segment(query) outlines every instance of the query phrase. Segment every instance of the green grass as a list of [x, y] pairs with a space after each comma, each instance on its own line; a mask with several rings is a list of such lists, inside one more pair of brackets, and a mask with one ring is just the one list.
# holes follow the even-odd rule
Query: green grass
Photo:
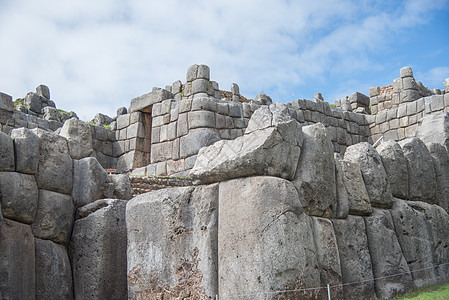
[[19, 105], [24, 105], [24, 99], [17, 99], [13, 102], [14, 104], [14, 108], [15, 108]]
[[393, 299], [402, 300], [406, 299], [421, 300], [445, 299], [449, 299], [449, 283], [445, 283], [443, 284], [435, 285], [416, 290], [412, 292], [393, 298]]

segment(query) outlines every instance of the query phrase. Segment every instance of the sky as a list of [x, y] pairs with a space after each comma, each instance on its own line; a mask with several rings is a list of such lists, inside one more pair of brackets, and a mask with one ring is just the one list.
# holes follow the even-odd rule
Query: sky
[[185, 82], [186, 69], [193, 64], [207, 64], [211, 70], [211, 80], [217, 81], [223, 90], [229, 90], [232, 83], [239, 84], [241, 94], [248, 98], [254, 98], [257, 93], [267, 93], [274, 101], [284, 103], [300, 98], [312, 99], [316, 92], [321, 92], [325, 100], [331, 103], [356, 91], [369, 95], [369, 87], [390, 85], [399, 75], [400, 67], [412, 66], [416, 80], [431, 88], [444, 88], [443, 83], [449, 76], [449, 0], [368, 1], [364, 0], [216, 0], [167, 0], [161, 1], [73, 0], [0, 0], [0, 91], [19, 99], [42, 83], [49, 86], [52, 99], [58, 108], [76, 112], [82, 120], [89, 121], [98, 112], [114, 117], [118, 107], [128, 107], [131, 99], [151, 91], [153, 87], [164, 87], [178, 80]]

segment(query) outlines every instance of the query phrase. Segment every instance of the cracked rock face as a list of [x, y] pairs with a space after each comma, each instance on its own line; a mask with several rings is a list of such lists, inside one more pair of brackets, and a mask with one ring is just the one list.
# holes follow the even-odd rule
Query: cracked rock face
[[301, 125], [289, 115], [286, 106], [278, 103], [266, 107], [262, 107], [255, 112], [250, 120], [248, 127], [244, 135], [233, 140], [225, 140], [219, 141], [212, 145], [201, 149], [194, 167], [189, 174], [197, 183], [209, 183], [223, 181], [235, 178], [260, 175], [276, 176], [290, 180], [294, 178], [302, 144], [302, 134]]

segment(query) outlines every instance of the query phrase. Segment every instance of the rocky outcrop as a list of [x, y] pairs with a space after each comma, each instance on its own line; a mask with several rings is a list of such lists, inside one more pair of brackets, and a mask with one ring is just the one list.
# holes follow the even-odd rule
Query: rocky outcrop
[[301, 127], [298, 122], [290, 117], [284, 105], [279, 104], [263, 107], [256, 111], [249, 122], [245, 135], [234, 140], [223, 140], [200, 150], [194, 167], [189, 174], [197, 183], [207, 183], [223, 181], [235, 178], [258, 175], [278, 176], [282, 178], [293, 179], [301, 150], [302, 140]]

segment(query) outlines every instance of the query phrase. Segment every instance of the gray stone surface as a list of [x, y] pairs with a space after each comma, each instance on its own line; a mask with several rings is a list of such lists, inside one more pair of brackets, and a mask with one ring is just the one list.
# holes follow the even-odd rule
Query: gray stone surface
[[100, 198], [107, 178], [107, 173], [96, 159], [92, 157], [88, 157], [82, 159], [73, 161], [73, 182], [72, 197], [76, 208], [86, 205]]
[[[413, 280], [415, 287], [420, 288], [429, 285], [434, 284], [439, 280], [436, 268], [428, 268], [435, 264], [435, 260], [434, 249], [432, 243], [432, 234], [429, 230], [429, 220], [426, 219], [426, 214], [425, 210], [428, 210], [430, 205], [422, 206], [423, 202], [403, 201], [405, 200], [395, 199], [393, 207], [390, 211], [392, 216], [397, 237], [403, 253], [412, 274]], [[447, 250], [444, 250], [444, 244], [438, 249], [447, 255]]]
[[28, 93], [25, 97], [24, 101], [24, 105], [31, 111], [35, 113], [39, 114], [41, 113], [42, 103], [41, 97], [38, 94], [34, 93]]
[[411, 67], [404, 67], [400, 69], [400, 77], [403, 78], [409, 77], [413, 77], [413, 72]]
[[126, 200], [130, 200], [132, 197], [132, 193], [133, 193], [129, 177], [127, 174], [119, 174], [115, 175], [113, 174], [108, 176], [111, 178], [114, 185], [114, 196], [115, 196], [119, 199]]
[[3, 132], [0, 131], [0, 171], [14, 171], [15, 169], [14, 150], [13, 141], [11, 137]]
[[261, 93], [256, 95], [254, 100], [257, 101], [259, 101], [261, 105], [271, 105], [273, 101], [272, 100], [269, 96], [263, 93]]
[[36, 182], [33, 175], [24, 174], [13, 172], [0, 172], [0, 200], [2, 209], [2, 213], [4, 217], [24, 223], [30, 224], [34, 221], [38, 202], [38, 191]]
[[148, 109], [154, 104], [160, 102], [167, 99], [171, 99], [173, 98], [173, 94], [168, 91], [164, 89], [158, 88], [153, 88], [152, 92], [143, 95], [135, 98], [131, 99], [131, 103], [129, 108], [128, 111], [130, 113], [137, 111], [147, 112], [151, 112], [152, 111]]
[[387, 174], [383, 165], [381, 158], [374, 147], [372, 147], [368, 142], [363, 142], [348, 147], [345, 152], [344, 158], [345, 160], [354, 162], [359, 164], [362, 173], [365, 186], [369, 196], [371, 205], [375, 207], [388, 208], [392, 206], [392, 196]]
[[219, 133], [216, 129], [208, 128], [198, 128], [189, 131], [187, 135], [182, 136], [180, 139], [180, 158], [185, 158], [194, 155], [198, 154], [199, 150], [202, 148], [213, 144], [221, 139]]
[[302, 138], [301, 125], [289, 116], [285, 106], [280, 109], [274, 105], [262, 108], [253, 115], [245, 135], [232, 140], [222, 140], [206, 148], [201, 149], [190, 175], [196, 182], [206, 183], [217, 182], [235, 178], [257, 175], [263, 175], [276, 176], [288, 179], [293, 179], [301, 150]]
[[71, 258], [73, 271], [74, 291], [75, 299], [127, 299], [126, 259], [127, 239], [125, 217], [126, 202], [122, 200], [112, 200], [109, 205], [101, 208], [82, 218], [75, 221], [71, 241]]
[[435, 171], [436, 179], [436, 200], [437, 204], [448, 212], [449, 212], [449, 158], [447, 149], [443, 145], [436, 143], [431, 143], [426, 145], [433, 159], [433, 163]]
[[430, 203], [436, 203], [436, 176], [432, 157], [429, 151], [423, 142], [418, 138], [411, 138], [399, 142], [402, 148], [407, 161], [409, 184], [409, 200], [422, 201]]
[[374, 287], [373, 274], [365, 226], [363, 218], [358, 216], [348, 216], [348, 218], [343, 220], [332, 220], [334, 227], [340, 258], [343, 283], [349, 283], [367, 280], [368, 281], [358, 284], [346, 285], [343, 287], [344, 299], [359, 299], [363, 295], [363, 299], [377, 299]]
[[93, 150], [91, 129], [89, 124], [75, 118], [71, 118], [65, 122], [59, 134], [67, 139], [71, 158], [74, 159], [79, 159], [87, 157], [91, 155]]
[[14, 140], [14, 148], [16, 163], [16, 171], [21, 173], [34, 174], [37, 172], [39, 159], [38, 155], [39, 149], [39, 138], [34, 132], [29, 129], [25, 128], [12, 129], [11, 136]]
[[39, 85], [36, 89], [36, 93], [40, 96], [41, 96], [47, 99], [50, 99], [50, 91], [48, 87], [49, 86], [43, 85]]
[[296, 170], [296, 174], [292, 182], [295, 186], [299, 194], [301, 200], [305, 206], [305, 212], [310, 215], [335, 218], [337, 202], [336, 187], [334, 149], [331, 139], [324, 125], [320, 123], [312, 125], [306, 126], [302, 128], [304, 137], [301, 152]]
[[345, 219], [349, 212], [349, 197], [348, 192], [346, 186], [344, 182], [344, 175], [342, 167], [342, 162], [339, 158], [335, 157], [335, 167], [336, 189], [337, 202], [336, 209], [336, 218], [340, 218]]
[[388, 176], [393, 197], [404, 199], [408, 199], [408, 177], [407, 160], [405, 157], [401, 147], [397, 142], [393, 141], [383, 141], [376, 149], [382, 159], [382, 163]]
[[43, 119], [47, 120], [51, 120], [58, 121], [59, 123], [60, 119], [59, 114], [57, 109], [53, 107], [47, 106], [42, 109], [43, 115]]
[[126, 209], [126, 215], [128, 235], [128, 277], [129, 299], [158, 299], [164, 295], [169, 298], [178, 299], [189, 296], [193, 299], [200, 299], [213, 298], [218, 292], [217, 230], [218, 206], [218, 184], [192, 188], [187, 187], [169, 188], [144, 194], [130, 200]]
[[40, 188], [54, 191], [70, 195], [72, 191], [72, 160], [70, 156], [67, 141], [64, 137], [38, 129], [33, 129], [33, 132], [39, 136], [39, 157], [38, 172], [36, 177], [38, 186]]
[[15, 111], [14, 110], [14, 104], [10, 95], [0, 92], [0, 108], [1, 110], [5, 110], [11, 112]]
[[0, 285], [0, 299], [14, 299], [35, 300], [35, 245], [34, 238], [31, 232], [30, 226], [10, 220], [4, 218], [4, 222], [0, 230], [0, 272], [1, 276]]
[[51, 240], [54, 242], [61, 244], [68, 244], [72, 230], [75, 214], [75, 208], [71, 196], [41, 189], [39, 192], [39, 200], [37, 208], [35, 220], [32, 226], [33, 235], [38, 238]]
[[66, 248], [65, 246], [57, 244], [51, 241], [35, 238], [35, 257], [36, 263], [35, 267], [36, 277], [36, 299], [73, 299], [73, 293], [72, 272], [70, 263]]
[[[232, 296], [237, 297], [242, 294], [254, 294], [251, 299], [278, 299], [279, 295], [270, 292], [282, 290], [290, 290], [314, 287], [318, 286], [320, 282], [320, 276], [313, 236], [312, 219], [304, 213], [295, 188], [290, 181], [273, 177], [247, 177], [249, 178], [236, 179], [220, 183], [219, 194], [218, 248], [219, 274], [219, 295], [226, 299]], [[310, 297], [314, 299], [319, 296], [319, 291], [293, 292], [288, 294], [288, 298], [299, 299]]]
[[360, 170], [360, 166], [356, 163], [349, 161], [341, 160], [341, 166], [343, 174], [343, 182], [347, 192], [348, 196], [349, 210], [349, 214], [356, 215], [369, 215], [372, 210], [368, 194], [364, 183], [362, 174]]
[[449, 150], [449, 113], [444, 113], [428, 115], [425, 115], [419, 125], [416, 131], [416, 137], [420, 138], [424, 143], [438, 143], [444, 146]]
[[[317, 254], [316, 252], [320, 273], [320, 288], [328, 285], [332, 286], [330, 298], [333, 299], [343, 299], [343, 287], [341, 286], [342, 282], [342, 276], [337, 242], [332, 222], [329, 219], [314, 217], [312, 218], [313, 224], [313, 231], [316, 248]], [[320, 293], [321, 299], [328, 299], [328, 294], [327, 290], [321, 290]]]
[[[364, 218], [365, 222], [374, 277], [377, 278], [382, 278], [375, 281], [375, 286], [377, 297], [384, 299], [389, 299], [399, 294], [403, 294], [410, 291], [413, 287], [413, 283], [411, 274], [396, 235], [394, 225], [390, 213], [386, 210], [374, 209], [372, 215]], [[391, 275], [402, 274], [397, 276]]]

